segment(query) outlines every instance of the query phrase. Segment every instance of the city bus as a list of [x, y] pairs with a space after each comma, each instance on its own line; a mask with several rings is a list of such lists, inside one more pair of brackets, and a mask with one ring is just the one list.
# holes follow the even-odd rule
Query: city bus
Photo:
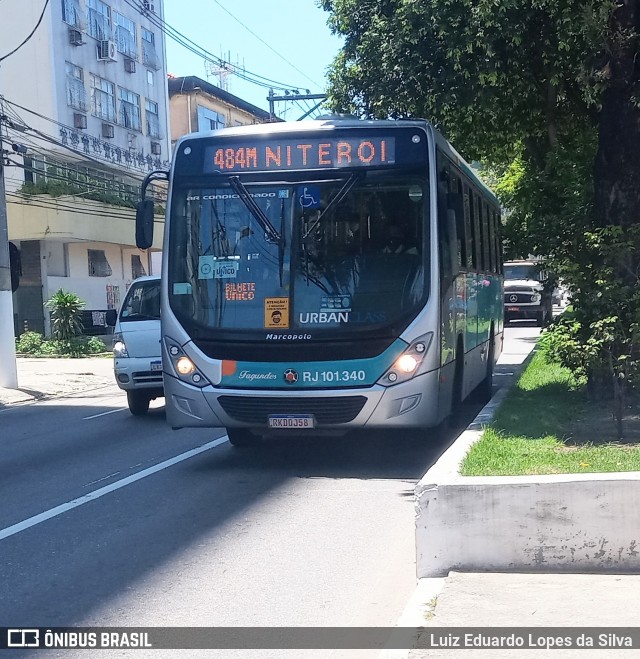
[[136, 218], [137, 245], [144, 250], [152, 245], [153, 201], [145, 197], [148, 183], [165, 177], [169, 182], [163, 251], [161, 305], [162, 357], [167, 420], [172, 427], [225, 427], [232, 445], [250, 445], [267, 436], [286, 434], [346, 435], [351, 430], [432, 428], [450, 418], [471, 393], [490, 398], [493, 370], [503, 343], [503, 285], [498, 200], [435, 127], [423, 120], [364, 120], [329, 117], [304, 122], [279, 122], [190, 134], [177, 141], [170, 172], [151, 172], [145, 180]]

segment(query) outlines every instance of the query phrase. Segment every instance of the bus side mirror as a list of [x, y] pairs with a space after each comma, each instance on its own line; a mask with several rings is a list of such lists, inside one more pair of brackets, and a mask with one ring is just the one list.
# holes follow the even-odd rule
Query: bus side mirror
[[151, 247], [153, 243], [154, 221], [154, 203], [152, 199], [145, 198], [137, 204], [136, 215], [136, 244], [139, 249], [147, 249]]

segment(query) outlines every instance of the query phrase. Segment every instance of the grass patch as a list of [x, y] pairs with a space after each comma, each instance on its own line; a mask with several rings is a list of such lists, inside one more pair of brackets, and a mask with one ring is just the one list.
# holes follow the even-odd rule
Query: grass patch
[[[480, 440], [472, 447], [461, 468], [461, 474], [467, 476], [552, 474], [627, 471], [640, 470], [640, 444], [611, 442], [610, 436], [614, 428], [608, 409], [590, 404], [584, 390], [584, 382], [578, 381], [569, 370], [549, 361], [542, 351], [536, 351], [523, 372], [517, 384], [509, 393], [498, 411], [492, 424], [487, 427]], [[629, 417], [627, 423], [640, 423], [640, 417]]]

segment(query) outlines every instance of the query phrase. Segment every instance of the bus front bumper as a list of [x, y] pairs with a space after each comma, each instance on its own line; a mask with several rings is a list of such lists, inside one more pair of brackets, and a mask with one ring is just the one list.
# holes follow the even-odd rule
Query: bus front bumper
[[322, 390], [253, 390], [223, 389], [211, 387], [197, 388], [165, 374], [165, 396], [168, 422], [173, 428], [192, 427], [212, 427], [249, 428], [258, 434], [295, 433], [297, 430], [275, 429], [270, 426], [270, 418], [283, 416], [312, 418], [314, 431], [335, 433], [364, 428], [415, 428], [436, 426], [439, 421], [438, 408], [438, 374], [434, 371], [416, 377], [406, 382], [387, 388], [377, 385], [365, 388]]

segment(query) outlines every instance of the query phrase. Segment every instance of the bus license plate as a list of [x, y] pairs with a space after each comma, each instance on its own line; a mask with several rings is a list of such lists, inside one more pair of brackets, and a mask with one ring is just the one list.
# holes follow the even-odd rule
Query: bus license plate
[[162, 364], [161, 360], [157, 361], [152, 361], [150, 364], [150, 368], [152, 372], [155, 371], [161, 371], [162, 369]]
[[509, 306], [511, 307], [507, 307], [507, 311], [512, 311], [516, 312], [520, 310], [520, 308], [516, 306]]
[[307, 429], [315, 427], [314, 418], [312, 415], [274, 415], [268, 417], [268, 424], [270, 428], [281, 429]]

